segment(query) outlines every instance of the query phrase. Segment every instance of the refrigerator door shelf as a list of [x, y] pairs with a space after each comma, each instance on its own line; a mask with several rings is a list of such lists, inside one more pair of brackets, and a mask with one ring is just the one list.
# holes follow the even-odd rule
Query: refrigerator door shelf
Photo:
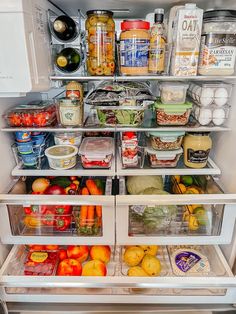
[[198, 303], [204, 304], [211, 303], [235, 303], [236, 281], [219, 247], [217, 246], [210, 247], [208, 258], [216, 271], [211, 276], [189, 277], [177, 277], [172, 274], [170, 267], [165, 275], [158, 277], [129, 277], [122, 274], [120, 264], [120, 260], [121, 256], [119, 247], [116, 248], [114, 258], [111, 263], [112, 272], [111, 270], [106, 277], [45, 276], [24, 276], [22, 272], [22, 266], [19, 265], [20, 261], [17, 257], [22, 252], [22, 247], [14, 246], [4, 264], [0, 272], [0, 295], [2, 300], [6, 302], [29, 302], [42, 302], [63, 303], [67, 302], [82, 303], [152, 303], [156, 304], [161, 303], [183, 304]]

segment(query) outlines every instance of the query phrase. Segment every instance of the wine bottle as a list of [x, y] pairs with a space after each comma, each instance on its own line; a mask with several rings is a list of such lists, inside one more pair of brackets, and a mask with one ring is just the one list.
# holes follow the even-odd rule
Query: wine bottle
[[68, 41], [76, 37], [77, 33], [76, 24], [73, 19], [68, 16], [64, 15], [60, 15], [62, 16], [57, 17], [53, 23], [53, 29], [55, 34], [58, 38], [59, 39], [63, 41]]
[[81, 55], [78, 49], [69, 47], [71, 48], [65, 48], [60, 51], [56, 56], [55, 62], [57, 66], [61, 71], [66, 72], [68, 73], [73, 72], [79, 69], [81, 62]]

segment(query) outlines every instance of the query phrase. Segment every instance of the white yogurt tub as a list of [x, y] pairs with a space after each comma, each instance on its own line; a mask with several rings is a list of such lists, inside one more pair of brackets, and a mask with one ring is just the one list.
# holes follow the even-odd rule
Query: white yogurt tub
[[45, 154], [48, 160], [50, 168], [58, 170], [68, 169], [73, 168], [76, 164], [77, 161], [78, 147], [71, 145], [56, 145], [50, 147], [46, 149]]
[[73, 145], [79, 147], [81, 143], [82, 139], [82, 133], [80, 132], [62, 132], [58, 133], [54, 133], [54, 139], [55, 145]]

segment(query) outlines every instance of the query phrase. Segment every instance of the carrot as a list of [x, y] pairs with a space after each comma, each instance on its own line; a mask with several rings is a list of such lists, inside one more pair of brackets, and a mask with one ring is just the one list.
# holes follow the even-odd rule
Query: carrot
[[84, 205], [81, 205], [80, 212], [80, 226], [82, 227], [86, 225], [86, 222], [88, 210], [88, 206]]
[[94, 225], [94, 221], [95, 207], [94, 205], [88, 205], [87, 218], [87, 225], [91, 227]]
[[102, 216], [102, 206], [98, 205], [96, 205], [96, 213], [97, 217], [101, 218]]
[[94, 180], [90, 179], [87, 179], [86, 182], [86, 186], [88, 189], [90, 194], [93, 195], [102, 195], [102, 191], [101, 189], [97, 187], [96, 182], [95, 184]]
[[81, 193], [83, 195], [89, 195], [89, 191], [87, 187], [83, 187]]

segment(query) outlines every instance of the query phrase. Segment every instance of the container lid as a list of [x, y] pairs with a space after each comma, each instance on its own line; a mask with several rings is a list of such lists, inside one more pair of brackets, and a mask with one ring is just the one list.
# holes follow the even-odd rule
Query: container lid
[[113, 12], [109, 10], [98, 10], [94, 9], [96, 10], [90, 10], [85, 13], [88, 15], [96, 14], [99, 15], [106, 15], [113, 16]]
[[185, 134], [185, 132], [183, 131], [151, 131], [153, 132], [148, 132], [149, 135], [157, 137], [175, 137], [184, 136]]
[[179, 87], [177, 88], [181, 87], [188, 88], [189, 86], [190, 85], [185, 83], [179, 82], [163, 82], [159, 83], [159, 84], [161, 88], [164, 87]]
[[125, 21], [121, 22], [121, 29], [122, 31], [134, 29], [142, 29], [149, 30], [150, 28], [150, 23], [146, 21], [142, 20], [123, 20]]
[[192, 109], [192, 103], [188, 102], [187, 102], [183, 104], [163, 104], [159, 102], [154, 103], [154, 105], [155, 109], [162, 109], [166, 112], [173, 114], [178, 114], [180, 112], [184, 112], [188, 109]]
[[9, 112], [22, 111], [26, 111], [28, 112], [37, 110], [38, 111], [44, 110], [53, 105], [55, 104], [51, 103], [45, 102], [42, 102], [38, 103], [31, 103], [24, 105], [19, 105], [9, 110]]
[[88, 137], [83, 139], [82, 143], [79, 149], [79, 154], [91, 159], [99, 159], [104, 158], [108, 155], [110, 155], [114, 153], [114, 142], [113, 138], [99, 137]]
[[158, 159], [164, 160], [173, 159], [177, 156], [176, 155], [184, 153], [182, 147], [176, 150], [162, 151], [160, 151], [154, 150], [150, 145], [146, 147], [145, 150], [148, 154], [152, 154], [156, 155]]
[[45, 155], [49, 158], [58, 159], [65, 158], [69, 158], [74, 156], [78, 153], [78, 149], [76, 146], [70, 145], [55, 145], [50, 147], [45, 150]]
[[211, 10], [204, 12], [203, 17], [204, 20], [210, 19], [221, 18], [219, 19], [228, 18], [236, 18], [236, 10], [228, 10], [222, 9], [218, 9], [216, 10]]

